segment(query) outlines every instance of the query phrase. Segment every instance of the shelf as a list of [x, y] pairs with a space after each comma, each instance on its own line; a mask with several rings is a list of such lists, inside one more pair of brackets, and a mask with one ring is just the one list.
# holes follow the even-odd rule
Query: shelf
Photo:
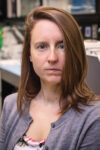
[[76, 14], [78, 15], [74, 14], [76, 15], [73, 14], [74, 17], [79, 24], [83, 23], [81, 24], [92, 23], [100, 23], [100, 14], [94, 13], [96, 14]]

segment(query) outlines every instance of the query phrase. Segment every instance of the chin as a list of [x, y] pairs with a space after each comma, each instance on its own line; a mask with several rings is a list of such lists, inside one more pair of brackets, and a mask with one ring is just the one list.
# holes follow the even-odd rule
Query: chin
[[61, 78], [59, 79], [55, 78], [53, 79], [54, 78], [47, 80], [48, 83], [55, 84], [59, 84], [61, 82]]
[[54, 85], [62, 83], [61, 82], [61, 76], [51, 76], [53, 77], [48, 76], [50, 77], [41, 78], [41, 82], [42, 81], [46, 83]]

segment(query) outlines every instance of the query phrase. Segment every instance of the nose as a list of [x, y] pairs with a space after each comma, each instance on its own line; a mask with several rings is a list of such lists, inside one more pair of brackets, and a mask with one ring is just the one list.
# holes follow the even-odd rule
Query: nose
[[51, 63], [56, 63], [58, 60], [58, 56], [56, 51], [55, 48], [51, 48], [53, 49], [50, 49], [48, 56], [48, 62]]

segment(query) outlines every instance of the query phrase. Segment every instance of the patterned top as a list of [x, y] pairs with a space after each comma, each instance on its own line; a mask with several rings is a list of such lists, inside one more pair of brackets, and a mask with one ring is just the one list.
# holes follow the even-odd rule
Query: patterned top
[[35, 140], [34, 140], [31, 138], [25, 135], [21, 138], [20, 138], [18, 142], [15, 146], [13, 150], [42, 150], [45, 142], [45, 140], [39, 142]]

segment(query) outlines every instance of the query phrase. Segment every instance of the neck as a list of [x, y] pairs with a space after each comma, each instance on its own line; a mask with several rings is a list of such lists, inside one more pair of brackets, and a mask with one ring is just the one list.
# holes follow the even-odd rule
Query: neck
[[39, 93], [39, 95], [45, 103], [58, 104], [59, 104], [60, 95], [61, 93], [60, 86], [58, 85], [54, 85], [46, 84], [42, 83], [41, 85], [41, 89]]

